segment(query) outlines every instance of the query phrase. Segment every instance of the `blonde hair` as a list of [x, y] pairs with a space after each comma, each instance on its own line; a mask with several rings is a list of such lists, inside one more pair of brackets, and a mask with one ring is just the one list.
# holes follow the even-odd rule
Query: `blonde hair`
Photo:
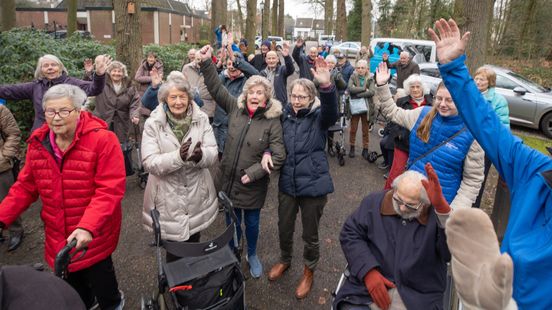
[[35, 79], [41, 79], [45, 77], [42, 72], [41, 68], [43, 63], [47, 60], [53, 61], [58, 64], [60, 68], [60, 72], [63, 73], [68, 74], [67, 70], [61, 61], [58, 57], [50, 54], [46, 54], [38, 59], [38, 60], [34, 75]]
[[[420, 124], [416, 132], [416, 136], [420, 139], [425, 143], [428, 143], [430, 136], [430, 132], [433, 120], [437, 114], [438, 105], [434, 104], [431, 109], [426, 115]], [[443, 87], [444, 88], [445, 86], [443, 82], [441, 81], [438, 86], [436, 90], [436, 91]]]
[[271, 82], [266, 78], [259, 75], [254, 75], [249, 78], [248, 78], [243, 87], [242, 93], [245, 100], [247, 100], [247, 96], [249, 89], [255, 86], [262, 85], [265, 91], [266, 103], [268, 104], [273, 95], [273, 87]]
[[475, 75], [474, 73], [474, 78], [479, 75], [482, 75], [487, 79], [489, 88], [497, 86], [496, 85], [496, 72], [491, 68], [486, 66], [482, 66], [476, 70]]

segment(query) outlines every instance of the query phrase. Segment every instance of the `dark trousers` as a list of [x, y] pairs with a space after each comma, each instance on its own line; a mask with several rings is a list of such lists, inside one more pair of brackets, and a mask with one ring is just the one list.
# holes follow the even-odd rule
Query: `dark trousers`
[[115, 273], [111, 256], [110, 256], [90, 267], [75, 272], [69, 273], [66, 280], [78, 293], [85, 304], [87, 309], [93, 306], [96, 298], [101, 310], [109, 310], [116, 309], [121, 302], [121, 296], [118, 289], [118, 284]]
[[[247, 255], [250, 256], [256, 255], [256, 250], [258, 241], [260, 226], [260, 215], [261, 209], [248, 209], [234, 208], [234, 212], [237, 218], [236, 228], [237, 232], [238, 240], [238, 244], [241, 244], [242, 230], [242, 222], [244, 222], [245, 228], [245, 234], [247, 242]], [[227, 215], [226, 219], [226, 223], [229, 224], [231, 219]]]
[[[0, 173], [0, 202], [6, 197], [9, 191], [10, 187], [14, 184], [14, 180], [12, 171], [11, 169]], [[23, 229], [21, 217], [18, 217], [8, 228], [10, 234], [17, 233], [23, 233]]]
[[491, 160], [486, 156], [485, 155], [484, 164], [484, 179], [480, 189], [479, 193], [474, 204], [473, 203], [473, 207], [478, 208], [480, 208], [482, 197], [484, 192], [485, 186], [490, 168], [492, 164]]
[[310, 269], [314, 270], [319, 260], [319, 225], [325, 204], [327, 203], [327, 196], [311, 197], [295, 197], [279, 192], [278, 221], [279, 239], [281, 254], [280, 262], [288, 264], [291, 262], [293, 251], [293, 237], [297, 213], [301, 210], [301, 218], [303, 233], [302, 237], [304, 244], [303, 257], [305, 265]]
[[[183, 242], [197, 243], [200, 242], [200, 236], [201, 238], [200, 232], [197, 232], [189, 237], [189, 239]], [[166, 255], [166, 261], [167, 263], [175, 261], [179, 259], [180, 257], [173, 255], [172, 254], [167, 252]]]
[[394, 150], [393, 148], [389, 149], [385, 147], [385, 146], [389, 144], [389, 139], [393, 139], [388, 135], [385, 135], [380, 141], [380, 148], [383, 156], [384, 162], [386, 165], [391, 166], [391, 165], [393, 161], [394, 154]]

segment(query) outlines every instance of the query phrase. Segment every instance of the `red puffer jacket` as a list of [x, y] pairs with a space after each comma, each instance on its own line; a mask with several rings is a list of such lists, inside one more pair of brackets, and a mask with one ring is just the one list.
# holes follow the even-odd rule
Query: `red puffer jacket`
[[111, 255], [117, 247], [122, 219], [121, 204], [125, 191], [125, 172], [123, 156], [118, 140], [114, 133], [108, 131], [105, 122], [87, 112], [81, 112], [80, 119], [73, 142], [64, 154], [60, 168], [55, 161], [48, 136], [49, 129], [46, 123], [34, 132], [28, 140], [29, 144], [25, 164], [16, 183], [12, 186], [8, 195], [0, 204], [0, 222], [9, 225], [40, 196], [43, 206], [41, 213], [45, 231], [45, 259], [52, 268], [57, 253], [66, 243], [66, 238], [77, 228], [83, 228], [92, 233], [93, 239], [85, 256], [69, 266], [69, 271], [74, 272], [91, 266]]

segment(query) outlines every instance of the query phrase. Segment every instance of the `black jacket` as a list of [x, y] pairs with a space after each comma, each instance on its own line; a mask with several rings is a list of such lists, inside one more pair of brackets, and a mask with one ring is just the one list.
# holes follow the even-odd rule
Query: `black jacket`
[[314, 61], [309, 58], [311, 57], [309, 57], [302, 52], [303, 49], [296, 46], [295, 46], [292, 53], [292, 56], [294, 60], [297, 64], [299, 68], [299, 72], [300, 78], [304, 78], [308, 79], [312, 81], [313, 80], [313, 76], [310, 70], [312, 68], [314, 68]]
[[[286, 105], [288, 100], [287, 91], [287, 78], [294, 73], [295, 69], [294, 67], [292, 58], [288, 55], [289, 56], [284, 57], [284, 65], [279, 65], [276, 69], [273, 86], [274, 88], [274, 95], [282, 104], [284, 106]], [[268, 68], [266, 68], [260, 72], [260, 76], [267, 77], [267, 72]]]

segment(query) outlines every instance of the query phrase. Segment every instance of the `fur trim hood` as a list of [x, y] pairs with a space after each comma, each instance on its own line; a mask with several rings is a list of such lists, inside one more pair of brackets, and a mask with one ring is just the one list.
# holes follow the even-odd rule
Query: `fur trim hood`
[[[264, 114], [265, 118], [269, 119], [278, 118], [282, 115], [283, 111], [283, 107], [280, 101], [274, 98], [270, 98], [265, 111]], [[237, 105], [239, 109], [245, 109], [245, 97], [243, 93], [237, 98]]]

